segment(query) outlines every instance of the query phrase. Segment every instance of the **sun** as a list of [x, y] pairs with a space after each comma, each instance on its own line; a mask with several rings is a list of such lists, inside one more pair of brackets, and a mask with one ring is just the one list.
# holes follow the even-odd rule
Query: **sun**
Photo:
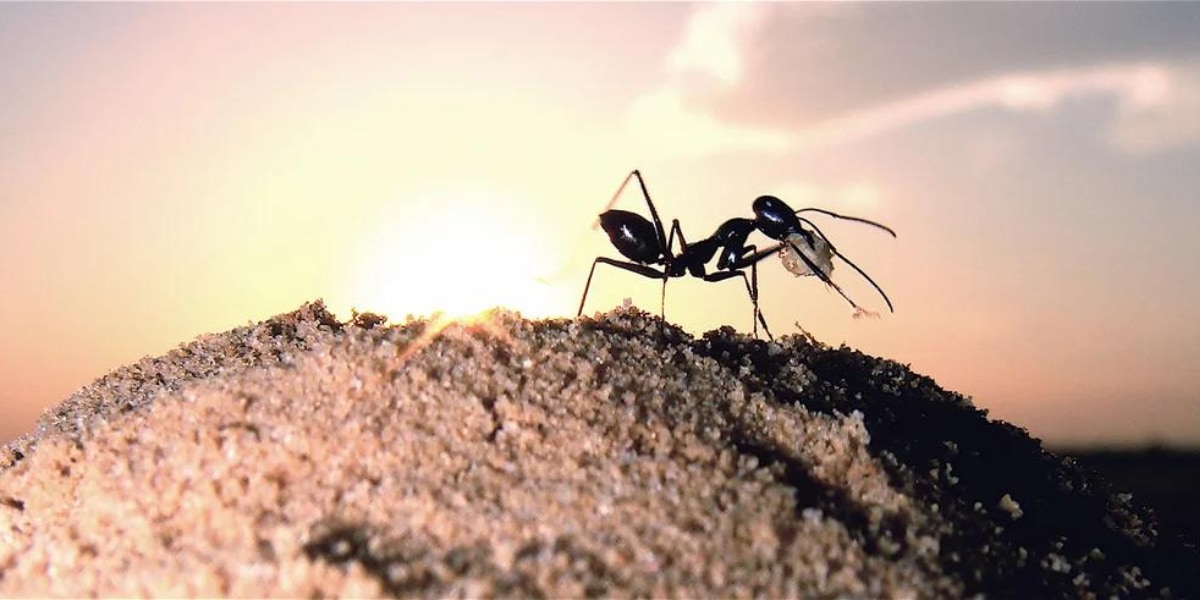
[[429, 187], [394, 200], [389, 214], [382, 215], [364, 239], [355, 265], [351, 270], [346, 296], [357, 309], [386, 314], [393, 319], [439, 313], [451, 319], [470, 317], [497, 306], [516, 310], [528, 317], [548, 316], [557, 312], [560, 302], [556, 290], [540, 280], [555, 267], [557, 256], [547, 242], [546, 224], [537, 223], [533, 206], [516, 195], [492, 186], [455, 184]]

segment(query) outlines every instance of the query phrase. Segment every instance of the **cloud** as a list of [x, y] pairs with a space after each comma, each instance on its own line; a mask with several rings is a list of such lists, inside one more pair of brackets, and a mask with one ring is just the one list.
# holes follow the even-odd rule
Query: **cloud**
[[[996, 111], [1023, 114], [1054, 114], [1075, 99], [1112, 99], [1115, 106], [1105, 121], [1097, 125], [1110, 149], [1123, 153], [1143, 155], [1200, 141], [1200, 62], [1158, 60], [1108, 61], [1071, 67], [1017, 69], [915, 90], [844, 113], [829, 112], [827, 117], [806, 126], [740, 120], [718, 107], [721, 103], [785, 90], [788, 86], [757, 86], [749, 80], [770, 73], [792, 73], [788, 65], [774, 64], [788, 55], [771, 58], [760, 51], [773, 43], [763, 37], [779, 34], [769, 26], [779, 15], [826, 23], [837, 13], [784, 11], [766, 4], [729, 2], [701, 5], [691, 15], [679, 44], [666, 56], [666, 81], [635, 99], [628, 113], [630, 136], [640, 149], [660, 157], [692, 159], [723, 153], [784, 154], [858, 143], [903, 129], [924, 126], [942, 119], [975, 112]], [[751, 55], [755, 62], [752, 73], [746, 66]]]
[[1013, 73], [985, 78], [918, 93], [907, 98], [830, 119], [799, 131], [793, 141], [797, 150], [852, 143], [905, 128], [968, 112], [997, 109], [1021, 113], [1048, 113], [1060, 107], [1069, 99], [1092, 96], [1108, 96], [1116, 99], [1117, 107], [1109, 127], [1109, 141], [1120, 151], [1147, 152], [1200, 140], [1200, 77], [1193, 71], [1161, 63], [1146, 62], [1129, 64], [1109, 64], [1078, 68]]
[[788, 147], [788, 133], [726, 121], [697, 105], [696, 100], [738, 85], [743, 75], [743, 47], [755, 34], [766, 12], [763, 5], [738, 2], [701, 5], [690, 17], [681, 41], [668, 56], [666, 65], [668, 76], [663, 84], [638, 97], [630, 107], [627, 124], [632, 138], [640, 150], [661, 157], [692, 159], [729, 152], [780, 152]]
[[785, 132], [726, 122], [711, 114], [688, 106], [679, 90], [664, 86], [635, 100], [629, 112], [628, 125], [639, 149], [661, 156], [679, 159], [691, 159], [729, 152], [759, 152], [776, 153], [784, 151], [789, 147], [789, 135]]
[[1115, 119], [1107, 131], [1107, 140], [1112, 147], [1129, 154], [1146, 154], [1175, 148], [1200, 141], [1200, 65], [1190, 66], [1180, 66], [1147, 75], [1139, 92], [1130, 96], [1120, 106]]
[[727, 2], [706, 5], [697, 10], [688, 21], [682, 42], [668, 55], [668, 68], [674, 76], [686, 76], [691, 73], [707, 77], [719, 85], [727, 87], [740, 82], [743, 72], [743, 46], [759, 27], [766, 13], [765, 6], [756, 4]]
[[837, 10], [845, 4], [816, 4], [829, 10], [813, 11], [810, 4], [771, 4], [754, 32], [739, 46], [743, 68], [739, 94], [727, 93], [721, 100], [723, 112], [749, 122], [809, 124], [948, 86], [1008, 74], [1102, 65], [1176, 61], [1181, 58], [1200, 56], [1200, 37], [1194, 34], [1200, 3], [1112, 3], [1100, 5], [1061, 3], [1016, 4], [994, 3], [874, 3], [850, 5], [853, 10]]

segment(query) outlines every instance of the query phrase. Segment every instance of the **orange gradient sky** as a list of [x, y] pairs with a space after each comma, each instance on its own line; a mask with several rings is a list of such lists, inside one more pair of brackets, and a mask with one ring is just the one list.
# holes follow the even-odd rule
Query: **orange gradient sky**
[[[592, 223], [629, 169], [641, 169], [664, 219], [679, 218], [690, 240], [708, 236], [724, 219], [748, 215], [755, 196], [774, 193], [795, 207], [815, 206], [881, 221], [898, 231], [898, 240], [857, 224], [819, 221], [838, 247], [872, 275], [894, 300], [896, 313], [857, 321], [843, 300], [810, 279], [793, 279], [773, 258], [760, 265], [762, 309], [777, 336], [803, 328], [821, 340], [901, 361], [1053, 444], [1200, 443], [1200, 241], [1200, 36], [1200, 6], [1193, 4], [519, 4], [0, 4], [0, 328], [0, 440], [30, 429], [37, 414], [113, 368], [164, 352], [203, 333], [223, 331], [322, 298], [343, 318], [355, 307], [398, 318], [440, 310], [463, 314], [500, 304], [532, 316], [573, 316], [592, 257], [618, 255]], [[750, 304], [739, 284], [674, 280], [667, 289], [667, 318], [697, 333], [725, 324], [749, 331]], [[594, 281], [587, 312], [606, 310], [627, 298], [656, 313], [659, 286], [636, 275], [601, 267]], [[843, 266], [833, 275], [862, 305], [884, 308], [870, 287]], [[644, 213], [639, 195], [630, 192], [618, 206]]]

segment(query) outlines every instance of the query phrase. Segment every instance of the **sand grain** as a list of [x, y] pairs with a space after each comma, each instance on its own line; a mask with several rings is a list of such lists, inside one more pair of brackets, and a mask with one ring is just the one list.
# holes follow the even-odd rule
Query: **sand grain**
[[656, 319], [630, 308], [593, 319], [530, 322], [503, 311], [478, 325], [451, 325], [432, 337], [427, 321], [384, 326], [367, 314], [342, 324], [317, 303], [257, 325], [199, 339], [159, 359], [147, 359], [104, 377], [44, 416], [36, 431], [6, 448], [0, 473], [0, 595], [303, 596], [421, 596], [954, 597], [981, 591], [1004, 595], [1190, 595], [1199, 589], [1141, 511], [1010, 425], [990, 422], [966, 401], [899, 365], [792, 336], [773, 344], [721, 330], [697, 340], [669, 327], [663, 340]]

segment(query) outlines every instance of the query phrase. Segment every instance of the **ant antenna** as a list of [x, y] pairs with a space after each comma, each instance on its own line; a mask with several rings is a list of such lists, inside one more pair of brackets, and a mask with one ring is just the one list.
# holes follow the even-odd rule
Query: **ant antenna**
[[[839, 251], [824, 233], [809, 219], [802, 217], [796, 218], [812, 227], [814, 231], [824, 239], [832, 253], [838, 257], [855, 270], [873, 286], [885, 301], [890, 311], [894, 313], [893, 305], [887, 295], [875, 281], [863, 270]], [[853, 301], [849, 299], [841, 289], [819, 270], [813, 268], [814, 266], [802, 253], [796, 252], [804, 260], [809, 268], [819, 272], [825, 282], [833, 287], [847, 299], [854, 308], [859, 308]], [[838, 217], [850, 220], [860, 221], [880, 227], [890, 232], [895, 237], [895, 233], [885, 226], [867, 220], [850, 217]], [[829, 212], [819, 209], [806, 209], [821, 212]]]
[[[889, 227], [880, 223], [866, 219], [857, 217], [842, 215], [826, 210], [818, 208], [803, 208], [794, 212], [798, 215], [802, 212], [811, 211], [816, 212], [839, 219], [848, 220], [871, 225], [889, 233], [894, 239], [898, 235]], [[811, 224], [811, 220], [801, 219], [803, 220]]]
[[[785, 243], [791, 247], [796, 256], [802, 260], [809, 269], [825, 283], [836, 291], [857, 311], [864, 310], [856, 303], [845, 293], [843, 289], [834, 282], [825, 271], [805, 255], [795, 243], [789, 241]], [[829, 246], [832, 252], [840, 256], [831, 244]], [[828, 244], [827, 237], [825, 242]]]

